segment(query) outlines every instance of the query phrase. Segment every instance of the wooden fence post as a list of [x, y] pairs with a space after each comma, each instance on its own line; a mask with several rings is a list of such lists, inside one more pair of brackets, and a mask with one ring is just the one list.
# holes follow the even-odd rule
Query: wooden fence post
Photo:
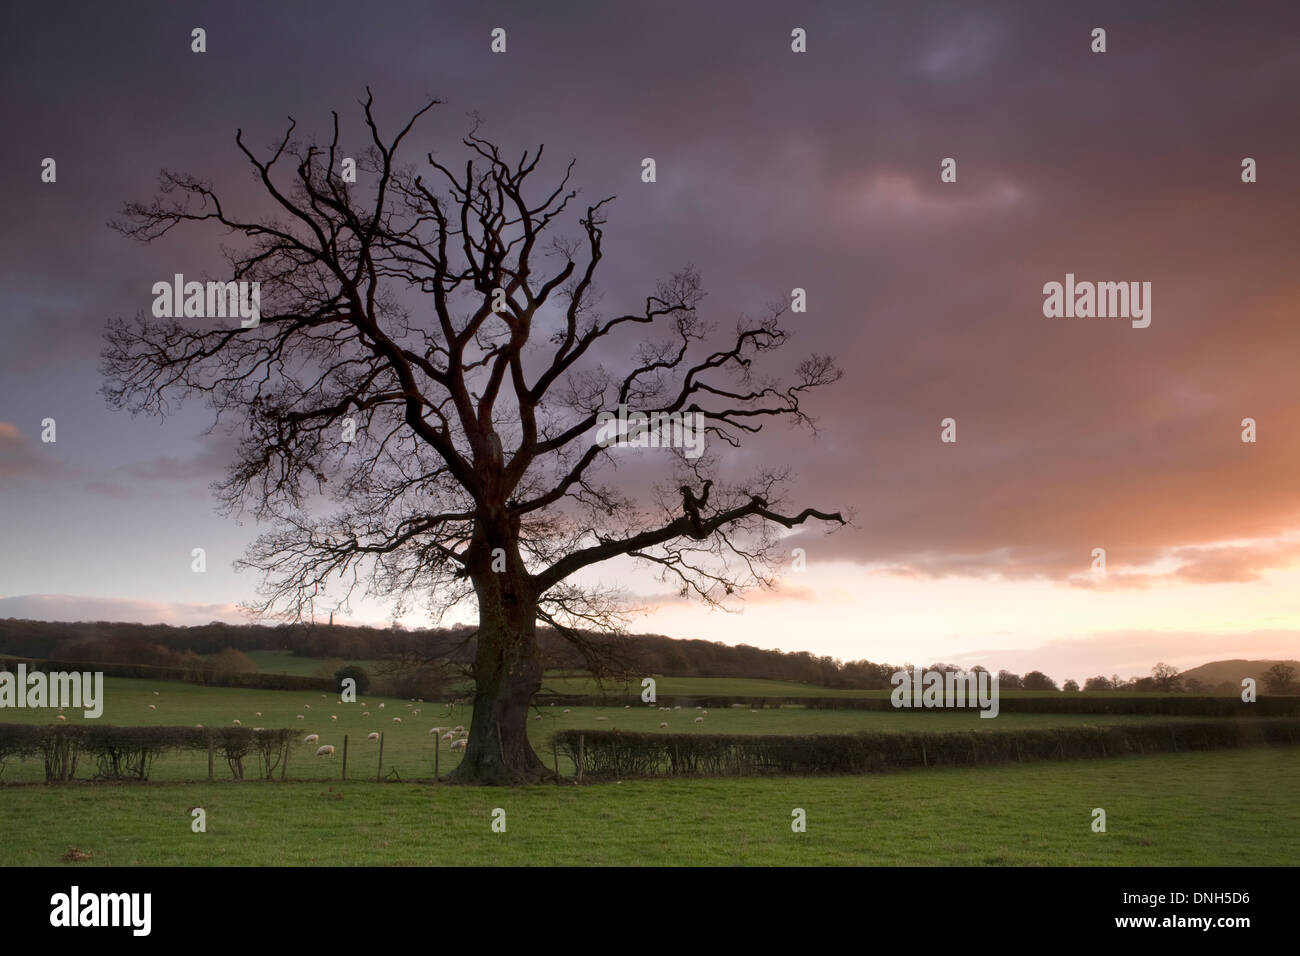
[[348, 748], [348, 738], [346, 734], [343, 743], [342, 775], [341, 779], [346, 780], [346, 772]]
[[383, 758], [384, 732], [381, 732], [379, 739], [379, 749], [377, 775], [376, 780], [378, 782], [382, 782], [382, 764]]

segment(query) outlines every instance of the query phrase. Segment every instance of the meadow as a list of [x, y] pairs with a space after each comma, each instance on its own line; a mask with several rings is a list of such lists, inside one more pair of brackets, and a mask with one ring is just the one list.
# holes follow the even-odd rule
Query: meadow
[[[79, 865], [417, 865], [1000, 865], [1169, 866], [1293, 865], [1300, 852], [1300, 747], [843, 777], [634, 781], [600, 786], [540, 786], [504, 789], [369, 783], [247, 782], [26, 786], [0, 789], [0, 865], [55, 865], [73, 847], [91, 856]], [[205, 809], [207, 832], [192, 833], [190, 809]], [[1092, 810], [1107, 811], [1107, 832], [1091, 832]], [[792, 810], [806, 810], [807, 832], [791, 832]], [[491, 831], [492, 812], [505, 810], [506, 832]]]
[[[251, 690], [109, 677], [101, 723], [113, 724], [291, 727], [339, 746], [349, 736], [348, 781], [340, 781], [341, 759], [315, 758], [316, 744], [295, 744], [285, 781], [258, 781], [255, 759], [247, 759], [245, 781], [234, 781], [220, 757], [210, 782], [203, 753], [168, 753], [156, 760], [149, 782], [44, 784], [40, 760], [9, 760], [0, 776], [0, 865], [58, 865], [74, 846], [79, 865], [1153, 865], [1292, 865], [1300, 850], [1300, 747], [1268, 748], [830, 777], [635, 780], [583, 786], [569, 782], [517, 788], [472, 788], [432, 784], [434, 743], [428, 728], [470, 723], [469, 707], [366, 695], [351, 705], [317, 692]], [[534, 744], [549, 766], [551, 733], [564, 729], [622, 729], [674, 733], [849, 733], [857, 731], [980, 730], [1177, 720], [1126, 715], [1003, 714], [991, 721], [973, 712], [879, 712], [803, 708], [714, 708], [700, 725], [694, 707], [666, 713], [642, 704], [628, 708], [541, 706], [529, 720]], [[755, 683], [683, 678], [660, 683], [663, 693], [749, 693]], [[50, 723], [51, 711], [5, 709], [5, 722]], [[376, 781], [378, 747], [364, 738], [371, 730], [384, 733], [384, 784]], [[442, 743], [439, 768], [445, 776], [460, 759]], [[1107, 811], [1107, 833], [1092, 833], [1092, 810]], [[191, 832], [191, 809], [205, 810], [207, 832]], [[792, 811], [807, 811], [807, 832], [791, 831]], [[506, 811], [507, 832], [492, 832], [495, 809]], [[85, 721], [80, 712], [66, 711], [69, 725]]]
[[[343, 737], [348, 736], [348, 777], [375, 780], [378, 765], [378, 744], [367, 740], [370, 731], [384, 734], [383, 775], [405, 780], [433, 778], [435, 738], [429, 735], [430, 727], [470, 726], [471, 707], [440, 702], [420, 702], [370, 695], [361, 696], [356, 703], [340, 703], [337, 696], [313, 692], [225, 688], [175, 682], [105, 677], [104, 710], [97, 723], [125, 726], [202, 724], [211, 727], [229, 726], [238, 719], [244, 727], [299, 728], [302, 734], [291, 755], [286, 777], [294, 779], [339, 779]], [[996, 719], [980, 718], [975, 711], [873, 711], [813, 709], [796, 706], [710, 709], [703, 723], [694, 723], [700, 712], [692, 707], [666, 713], [645, 704], [639, 706], [584, 707], [540, 706], [529, 719], [530, 739], [549, 767], [555, 763], [548, 740], [555, 731], [577, 729], [680, 733], [825, 734], [911, 730], [996, 730], [1197, 719], [1127, 715], [1001, 713]], [[174, 751], [157, 759], [150, 774], [153, 781], [207, 778], [207, 754]], [[44, 779], [40, 760], [9, 760], [0, 774], [0, 783], [36, 782]], [[49, 723], [54, 718], [50, 710], [4, 709], [3, 723]], [[437, 768], [443, 776], [459, 763], [460, 755], [441, 742]], [[301, 737], [317, 733], [320, 744], [335, 744], [335, 758], [315, 758], [318, 743], [301, 744]], [[85, 721], [80, 711], [70, 709], [64, 713], [69, 725]], [[230, 777], [230, 771], [218, 758], [215, 778]], [[573, 765], [560, 757], [560, 773], [573, 774]], [[245, 763], [248, 775], [257, 775], [251, 759]], [[706, 693], [695, 688], [677, 693]]]

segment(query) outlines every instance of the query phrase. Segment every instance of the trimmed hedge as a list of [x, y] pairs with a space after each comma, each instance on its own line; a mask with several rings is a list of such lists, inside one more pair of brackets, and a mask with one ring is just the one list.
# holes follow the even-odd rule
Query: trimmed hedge
[[81, 724], [64, 726], [0, 724], [0, 774], [10, 756], [22, 759], [39, 758], [44, 762], [46, 783], [75, 780], [78, 765], [84, 757], [95, 762], [94, 780], [147, 780], [153, 761], [164, 753], [180, 750], [208, 752], [210, 743], [214, 754], [226, 761], [236, 779], [244, 778], [243, 760], [251, 753], [258, 757], [262, 773], [268, 779], [285, 758], [299, 731], [289, 728], [256, 730], [242, 727], [217, 728], [152, 726], [126, 727], [98, 724]]
[[552, 736], [555, 746], [593, 779], [624, 779], [636, 777], [856, 774], [929, 767], [970, 766], [1031, 760], [1057, 760], [1228, 748], [1266, 744], [1300, 744], [1300, 718], [1265, 718], [1246, 721], [1217, 721], [1000, 731], [877, 733], [842, 735], [684, 735], [566, 730]]
[[101, 672], [106, 676], [186, 682], [212, 686], [255, 689], [337, 692], [337, 684], [333, 679], [282, 674], [262, 673], [221, 673], [210, 670], [196, 671], [189, 668], [90, 661], [64, 661], [33, 659], [17, 657], [0, 657], [0, 669], [14, 672], [18, 663], [24, 664], [28, 671], [58, 671]]
[[[1123, 714], [1162, 716], [1247, 717], [1300, 717], [1300, 696], [1262, 696], [1252, 703], [1242, 702], [1239, 697], [1167, 696], [1128, 697], [1089, 696], [1062, 693], [1039, 696], [1021, 696], [999, 695], [999, 710], [1003, 713]], [[658, 695], [654, 706], [722, 709], [730, 706], [756, 709], [792, 706], [813, 709], [843, 709], [922, 714], [948, 712], [959, 708], [895, 708], [888, 697], [763, 697]], [[537, 695], [535, 705], [615, 707], [627, 705], [648, 706], [639, 696], [605, 695]]]

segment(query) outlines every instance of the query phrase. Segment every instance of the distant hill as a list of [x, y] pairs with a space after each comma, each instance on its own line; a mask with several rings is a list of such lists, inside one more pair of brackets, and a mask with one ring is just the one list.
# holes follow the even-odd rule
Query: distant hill
[[[1264, 674], [1273, 665], [1280, 662], [1275, 660], [1250, 660], [1238, 659], [1212, 662], [1181, 672], [1180, 676], [1185, 680], [1195, 679], [1212, 688], [1224, 682], [1229, 682], [1239, 687], [1242, 680], [1247, 677], [1254, 678], [1261, 690], [1264, 686]], [[1300, 673], [1300, 662], [1292, 660], [1282, 662], [1294, 665]]]

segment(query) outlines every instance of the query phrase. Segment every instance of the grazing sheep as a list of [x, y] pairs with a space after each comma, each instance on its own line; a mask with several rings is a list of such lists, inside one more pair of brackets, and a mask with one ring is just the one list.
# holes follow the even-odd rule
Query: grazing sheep
[[328, 756], [332, 757], [335, 749], [333, 745], [324, 745], [319, 747], [316, 753], [316, 756]]
[[453, 740], [455, 736], [455, 732], [449, 731], [442, 735], [441, 740]]
[[295, 716], [297, 720], [301, 720], [305, 719], [303, 714], [299, 714]]
[[372, 732], [367, 735], [367, 740], [378, 740], [380, 735], [376, 732]]
[[660, 722], [659, 725], [660, 728], [666, 728], [668, 727], [668, 723], [666, 722]]
[[203, 729], [203, 725], [201, 724], [197, 724], [196, 726], [195, 724], [195, 729]]
[[439, 735], [444, 732], [444, 728], [438, 727], [434, 727], [429, 730], [429, 735]]
[[147, 706], [149, 710], [156, 710], [156, 705], [152, 704], [151, 704]]
[[66, 721], [66, 717], [63, 715], [58, 715], [55, 720], [62, 721]]
[[258, 712], [255, 712], [255, 716], [259, 717], [263, 716], [261, 711]]
[[326, 698], [327, 696], [327, 695], [323, 693], [320, 695], [322, 698]]
[[565, 708], [563, 711], [564, 714], [566, 714], [570, 713], [570, 709], [569, 708]]
[[308, 735], [303, 739], [303, 743], [315, 743], [319, 741], [318, 734], [313, 733]]
[[702, 712], [702, 716], [706, 717], [708, 716], [708, 712], [707, 710], [703, 710]]
[[460, 739], [452, 742], [450, 749], [454, 751], [457, 750], [465, 750], [467, 746], [467, 739]]
[[331, 715], [330, 719], [333, 721], [337, 721], [337, 715]]
[[465, 731], [467, 729], [462, 725], [458, 725], [451, 729], [457, 733]]
[[630, 705], [625, 705], [625, 709], [630, 709]]
[[470, 733], [466, 730], [462, 730], [455, 735], [458, 737], [468, 737]]
[[242, 726], [240, 720], [238, 719], [234, 719], [233, 722], [236, 726]]
[[417, 716], [421, 713], [420, 709], [415, 709], [411, 712], [413, 716]]
[[311, 705], [309, 704], [305, 704], [305, 709], [311, 709]]
[[701, 716], [694, 718], [694, 723], [702, 723], [705, 719]]
[[698, 711], [699, 711], [703, 710], [702, 706], [698, 705], [697, 705], [695, 709]]
[[364, 717], [368, 717], [370, 716], [370, 712], [366, 711], [362, 713], [363, 719]]
[[381, 710], [385, 708], [385, 703], [381, 702], [379, 706], [379, 710], [380, 708]]
[[541, 720], [543, 716], [539, 713], [540, 714], [535, 715], [535, 720]]
[[674, 711], [678, 711], [681, 709], [680, 705], [677, 705], [672, 708]]
[[394, 717], [392, 722], [399, 723], [399, 725], [402, 721], [400, 717]]
[[159, 696], [159, 692], [155, 691], [153, 693], [154, 696]]

